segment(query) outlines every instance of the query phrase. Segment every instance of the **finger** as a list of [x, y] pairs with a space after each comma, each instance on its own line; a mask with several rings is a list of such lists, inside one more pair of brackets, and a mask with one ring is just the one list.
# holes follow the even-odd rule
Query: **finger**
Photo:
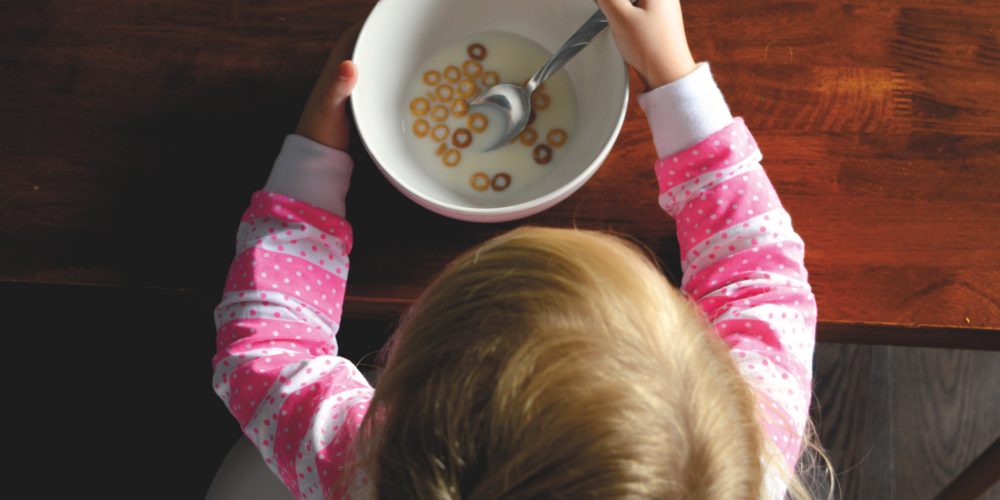
[[351, 93], [358, 80], [358, 68], [351, 60], [345, 60], [340, 63], [338, 67], [337, 78], [333, 85], [333, 104], [336, 106], [342, 106]]
[[361, 22], [344, 31], [335, 43], [329, 54], [324, 67], [317, 81], [317, 87], [323, 88], [327, 88], [335, 82], [335, 75], [341, 63], [346, 60], [350, 59], [352, 50], [358, 36], [361, 26]]
[[625, 22], [627, 18], [635, 8], [629, 0], [597, 0], [598, 6], [608, 19], [610, 24], [617, 25]]
[[363, 24], [362, 22], [358, 22], [345, 30], [338, 39], [331, 50], [328, 61], [338, 65], [342, 61], [350, 59], [359, 34]]
[[345, 150], [348, 146], [350, 125], [346, 110], [346, 103], [358, 79], [358, 67], [351, 61], [342, 61], [329, 72], [327, 80], [323, 82], [317, 82], [317, 86], [307, 103], [295, 132], [315, 141], [337, 149]]

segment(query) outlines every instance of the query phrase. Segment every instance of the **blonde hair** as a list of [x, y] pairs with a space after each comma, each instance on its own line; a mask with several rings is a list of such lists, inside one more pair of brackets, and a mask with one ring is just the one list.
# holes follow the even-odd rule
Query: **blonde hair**
[[[667, 282], [654, 263], [635, 246], [608, 234], [574, 230], [523, 228], [501, 235], [460, 256], [431, 284], [405, 318], [386, 351], [386, 366], [362, 426], [356, 466], [364, 469], [380, 499], [679, 498], [710, 499], [758, 498], [763, 494], [767, 445], [755, 415], [755, 396], [738, 371], [728, 349], [689, 301]], [[806, 498], [809, 494], [794, 477], [786, 475], [793, 497]]]

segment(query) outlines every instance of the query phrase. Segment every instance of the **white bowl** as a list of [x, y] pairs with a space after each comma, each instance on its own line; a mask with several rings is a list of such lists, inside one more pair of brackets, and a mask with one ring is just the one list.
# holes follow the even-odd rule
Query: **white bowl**
[[503, 31], [526, 37], [552, 52], [559, 48], [580, 25], [596, 11], [595, 2], [583, 0], [381, 0], [366, 20], [357, 42], [353, 58], [359, 68], [359, 82], [352, 96], [353, 111], [359, 133], [368, 152], [387, 179], [406, 196], [427, 209], [455, 219], [478, 222], [502, 222], [530, 216], [553, 206], [574, 193], [597, 171], [609, 152], [622, 126], [628, 101], [628, 72], [609, 31], [600, 35], [564, 67], [576, 91], [577, 115], [573, 140], [560, 160], [552, 164], [552, 172], [534, 184], [499, 198], [485, 197], [481, 200], [463, 196], [437, 183], [415, 159], [404, 136], [407, 86], [422, 63], [438, 50], [458, 40], [484, 32]]

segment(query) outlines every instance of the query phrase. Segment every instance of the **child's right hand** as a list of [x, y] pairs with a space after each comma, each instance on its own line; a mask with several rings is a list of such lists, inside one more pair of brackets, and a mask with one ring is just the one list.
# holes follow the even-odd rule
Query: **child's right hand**
[[598, 5], [608, 18], [614, 39], [625, 61], [634, 68], [650, 90], [672, 82], [692, 72], [696, 65], [687, 44], [679, 0], [639, 0], [636, 6], [629, 0], [597, 0]]

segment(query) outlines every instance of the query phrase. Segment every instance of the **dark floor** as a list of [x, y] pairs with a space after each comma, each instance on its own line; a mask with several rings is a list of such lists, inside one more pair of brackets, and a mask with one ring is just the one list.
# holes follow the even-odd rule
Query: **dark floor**
[[[218, 465], [240, 432], [210, 388], [210, 360], [214, 347], [211, 301], [187, 294], [157, 290], [131, 291], [0, 284], [0, 299], [5, 317], [21, 319], [5, 323], [7, 370], [7, 381], [14, 394], [4, 406], [9, 438], [18, 459], [11, 476], [34, 492], [23, 498], [52, 498], [103, 491], [102, 498], [202, 498]], [[838, 469], [843, 499], [929, 499], [1000, 433], [1000, 353], [820, 344], [816, 358], [816, 394], [821, 411], [817, 419], [823, 442]], [[346, 322], [341, 334], [342, 352], [352, 359], [371, 359], [392, 326], [370, 322]], [[1000, 486], [984, 498], [1000, 499]]]
[[[817, 349], [814, 365], [815, 383], [814, 417], [820, 429], [821, 438], [838, 472], [843, 499], [931, 499], [1000, 434], [1000, 352], [989, 352], [851, 345], [821, 345]], [[1000, 486], [995, 486], [982, 499], [1000, 500]]]

